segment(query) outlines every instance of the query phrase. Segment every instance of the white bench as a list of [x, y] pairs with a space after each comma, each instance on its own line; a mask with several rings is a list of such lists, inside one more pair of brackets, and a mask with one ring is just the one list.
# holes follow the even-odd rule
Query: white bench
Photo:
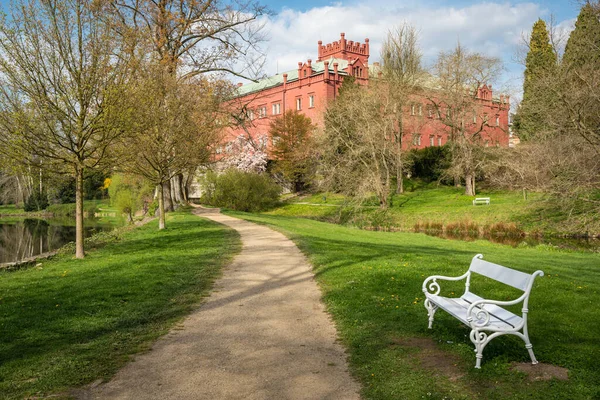
[[[475, 368], [480, 368], [483, 349], [493, 339], [501, 335], [510, 334], [520, 337], [525, 343], [533, 364], [537, 364], [529, 338], [527, 324], [528, 302], [534, 279], [538, 276], [544, 276], [543, 271], [538, 270], [532, 274], [528, 274], [499, 265], [484, 261], [482, 255], [478, 254], [473, 259], [467, 272], [459, 277], [431, 276], [424, 281], [422, 288], [426, 298], [424, 304], [427, 310], [429, 319], [429, 328], [432, 328], [435, 312], [439, 307], [472, 329], [469, 337], [475, 346], [476, 358]], [[470, 287], [472, 273], [478, 274], [523, 291], [522, 295], [513, 301], [501, 301], [485, 299], [471, 292]], [[456, 281], [466, 279], [464, 294], [458, 298], [440, 297], [440, 287], [437, 280]], [[523, 303], [521, 311], [522, 315], [516, 315], [501, 307], [522, 303]]]
[[490, 203], [490, 198], [488, 197], [483, 197], [481, 198], [476, 198], [473, 200], [473, 204], [474, 206], [480, 204], [484, 204], [489, 205]]

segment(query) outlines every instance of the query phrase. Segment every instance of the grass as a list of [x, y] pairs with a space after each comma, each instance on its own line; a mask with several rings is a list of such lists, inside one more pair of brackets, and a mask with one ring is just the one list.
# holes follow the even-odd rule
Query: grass
[[[349, 350], [350, 369], [363, 385], [363, 396], [367, 399], [594, 399], [600, 397], [600, 346], [597, 341], [600, 330], [600, 258], [599, 254], [557, 250], [547, 246], [532, 248], [513, 248], [484, 241], [467, 242], [446, 240], [415, 233], [372, 232], [306, 219], [264, 214], [259, 215], [229, 212], [235, 216], [270, 226], [285, 233], [295, 241], [311, 261], [326, 304], [336, 323], [342, 341]], [[522, 373], [512, 370], [512, 362], [529, 362], [523, 342], [515, 337], [496, 338], [485, 348], [482, 370], [474, 370], [475, 358], [472, 345], [468, 337], [469, 329], [442, 311], [437, 312], [433, 330], [428, 330], [421, 286], [425, 277], [434, 274], [457, 276], [465, 272], [472, 257], [481, 252], [487, 260], [530, 273], [542, 268], [546, 275], [535, 282], [530, 301], [530, 335], [538, 361], [569, 369], [569, 380], [531, 381]], [[473, 291], [497, 299], [516, 298], [513, 290], [507, 290], [481, 278], [472, 282]], [[461, 291], [460, 285], [442, 285], [442, 296]], [[433, 348], [426, 349], [419, 342], [433, 339]]]
[[24, 209], [13, 204], [7, 204], [5, 205], [0, 205], [0, 215], [21, 214], [25, 213]]
[[564, 234], [579, 234], [587, 232], [600, 234], [600, 215], [591, 221], [589, 217], [579, 219], [576, 212], [567, 218], [567, 214], [558, 210], [549, 198], [540, 193], [529, 193], [526, 200], [521, 192], [499, 191], [480, 191], [476, 197], [491, 197], [491, 205], [472, 206], [473, 197], [463, 195], [465, 189], [445, 186], [427, 185], [410, 182], [404, 194], [392, 196], [390, 208], [386, 211], [380, 210], [374, 198], [366, 201], [358, 211], [339, 207], [344, 204], [344, 197], [333, 194], [316, 194], [308, 196], [287, 198], [281, 206], [270, 211], [271, 215], [291, 216], [309, 218], [329, 222], [343, 223], [370, 228], [412, 231], [416, 225], [438, 224], [442, 226], [462, 224], [474, 224], [484, 231], [498, 224], [514, 224], [518, 229], [529, 233]]
[[11, 272], [0, 272], [0, 397], [9, 399], [41, 397], [55, 394], [68, 395], [69, 388], [86, 384], [99, 378], [107, 379], [126, 363], [131, 354], [148, 349], [150, 344], [195, 307], [207, 293], [220, 270], [240, 248], [239, 236], [233, 231], [187, 213], [176, 213], [169, 216], [166, 230], [158, 232], [156, 220], [138, 229], [126, 229], [119, 239], [87, 254], [85, 260], [77, 260], [65, 255], [57, 257], [33, 268]]
[[[75, 217], [76, 209], [76, 203], [66, 203], [64, 204], [53, 204], [47, 207], [46, 211], [53, 214], [54, 217]], [[102, 206], [104, 201], [100, 200], [88, 200], [84, 201], [83, 208], [84, 213], [89, 216], [93, 217], [98, 210], [100, 206]]]

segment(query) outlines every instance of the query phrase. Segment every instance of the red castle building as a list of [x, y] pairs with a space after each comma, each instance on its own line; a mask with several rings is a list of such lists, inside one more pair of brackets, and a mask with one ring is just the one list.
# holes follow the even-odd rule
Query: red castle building
[[[268, 148], [273, 144], [268, 136], [270, 121], [289, 110], [296, 110], [311, 118], [317, 126], [323, 126], [323, 114], [330, 101], [334, 100], [345, 77], [352, 76], [358, 84], [367, 85], [370, 77], [376, 76], [380, 65], [376, 63], [369, 67], [369, 39], [365, 39], [363, 44], [346, 39], [342, 32], [339, 40], [325, 45], [318, 41], [318, 56], [316, 61], [299, 62], [296, 70], [289, 71], [266, 78], [254, 83], [238, 84], [237, 95], [231, 104], [241, 110], [247, 122], [244, 126], [229, 130], [227, 137], [229, 141], [249, 134], [255, 142]], [[448, 128], [441, 121], [443, 110], [435, 110], [429, 101], [424, 97], [415, 99], [405, 112], [408, 118], [406, 126], [415, 128], [411, 140], [405, 142], [405, 148], [420, 148], [445, 145], [448, 140]], [[488, 121], [481, 135], [485, 145], [509, 146], [508, 121], [509, 97], [501, 95], [498, 99], [493, 97], [491, 86], [485, 85], [478, 89], [477, 98], [479, 105], [477, 114], [473, 115], [473, 126], [479, 118], [484, 118]], [[410, 117], [415, 120], [411, 125]]]

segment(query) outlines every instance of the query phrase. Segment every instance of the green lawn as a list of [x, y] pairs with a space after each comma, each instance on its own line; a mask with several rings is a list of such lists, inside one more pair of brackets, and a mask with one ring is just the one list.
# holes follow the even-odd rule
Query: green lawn
[[100, 378], [107, 379], [126, 363], [131, 354], [147, 349], [156, 338], [164, 334], [178, 321], [195, 307], [207, 293], [220, 270], [241, 247], [238, 234], [220, 225], [186, 213], [176, 213], [169, 216], [166, 230], [158, 232], [156, 220], [138, 229], [126, 230], [117, 240], [89, 253], [84, 260], [76, 260], [70, 256], [60, 256], [30, 269], [0, 273], [0, 398], [30, 398], [65, 392], [71, 387], [82, 385]]
[[[370, 232], [306, 219], [264, 214], [258, 215], [230, 212], [235, 216], [271, 226], [285, 233], [293, 239], [311, 260], [327, 306], [337, 325], [343, 342], [349, 350], [351, 370], [363, 385], [363, 394], [366, 399], [448, 399], [453, 398], [476, 399], [596, 399], [600, 397], [600, 344], [597, 339], [600, 329], [600, 254], [558, 251], [550, 247], [513, 248], [484, 241], [467, 242], [446, 240], [413, 233]], [[547, 274], [535, 282], [530, 301], [530, 335], [538, 361], [569, 369], [569, 380], [529, 381], [524, 374], [511, 369], [512, 362], [528, 362], [528, 356], [522, 341], [514, 337], [496, 338], [485, 348], [482, 370], [474, 370], [475, 357], [467, 328], [442, 311], [437, 312], [433, 330], [428, 330], [421, 286], [425, 277], [434, 274], [459, 275], [465, 272], [472, 257], [481, 252], [487, 260], [531, 273], [540, 268]], [[507, 299], [515, 293], [480, 279], [473, 281], [472, 289], [492, 298]], [[442, 286], [442, 295], [461, 291], [460, 285]]]
[[0, 205], [0, 215], [20, 214], [25, 213], [24, 209], [23, 208], [19, 208], [15, 205], [11, 204], [6, 204], [8, 205]]
[[317, 194], [300, 197], [290, 197], [278, 208], [271, 210], [268, 214], [309, 218], [323, 221], [348, 223], [358, 226], [393, 228], [411, 231], [417, 224], [436, 223], [445, 225], [469, 222], [477, 224], [481, 230], [489, 230], [489, 226], [500, 223], [512, 223], [522, 230], [531, 233], [583, 233], [587, 232], [600, 234], [600, 216], [590, 219], [589, 213], [584, 217], [579, 218], [576, 209], [569, 214], [558, 210], [547, 197], [539, 193], [528, 193], [525, 200], [522, 192], [498, 191], [479, 191], [477, 197], [491, 197], [491, 205], [472, 206], [473, 197], [463, 195], [465, 189], [445, 186], [415, 184], [411, 188], [411, 184], [406, 184], [406, 193], [392, 196], [390, 208], [384, 212], [378, 208], [374, 198], [365, 202], [359, 212], [349, 213], [350, 208], [341, 211], [340, 207], [344, 202], [344, 198], [336, 194]]

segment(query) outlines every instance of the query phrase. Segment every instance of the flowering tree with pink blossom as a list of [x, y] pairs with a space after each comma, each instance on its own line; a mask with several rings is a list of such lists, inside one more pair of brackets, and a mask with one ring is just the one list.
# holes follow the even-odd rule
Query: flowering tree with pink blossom
[[223, 158], [224, 169], [234, 168], [246, 172], [260, 173], [265, 172], [267, 164], [266, 142], [268, 138], [264, 135], [260, 136], [256, 142], [250, 137], [241, 134], [237, 139], [229, 143], [226, 147], [227, 156]]

